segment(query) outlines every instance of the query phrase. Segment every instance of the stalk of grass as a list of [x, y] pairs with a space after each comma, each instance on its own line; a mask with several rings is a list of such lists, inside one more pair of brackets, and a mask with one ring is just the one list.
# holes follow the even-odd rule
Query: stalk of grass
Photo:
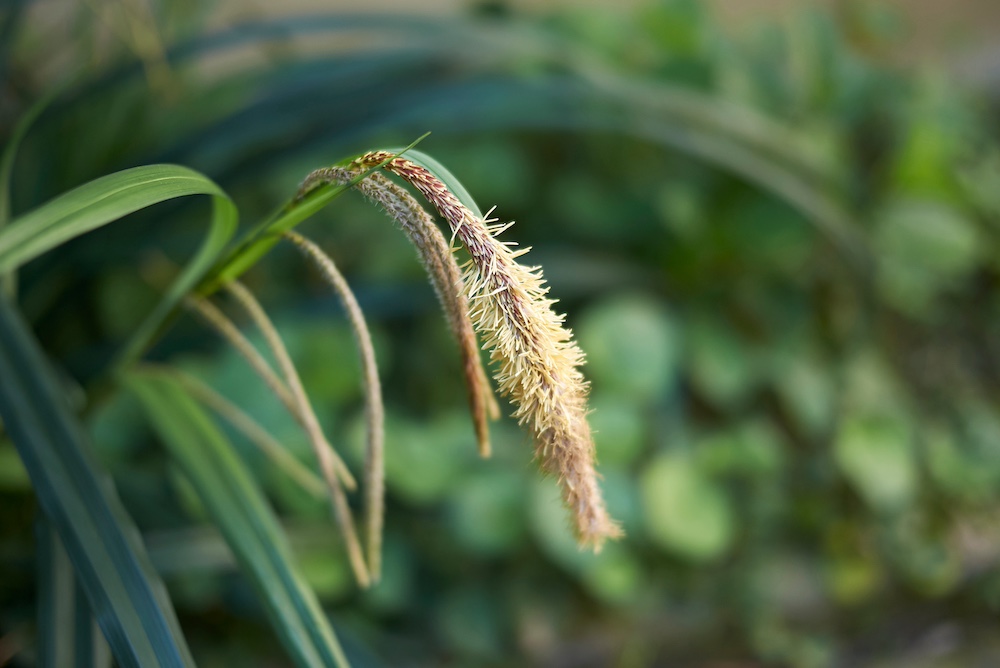
[[[207, 299], [190, 295], [185, 300], [185, 305], [194, 312], [211, 328], [232, 346], [247, 362], [305, 431], [309, 430], [302, 408], [285, 382], [276, 373], [267, 361], [225, 314]], [[332, 452], [334, 467], [343, 484], [352, 491], [358, 487], [356, 481], [346, 465], [321, 433], [324, 448]]]
[[357, 534], [345, 491], [337, 474], [336, 467], [337, 455], [327, 441], [292, 360], [275, 327], [255, 297], [239, 282], [226, 283], [226, 288], [236, 299], [262, 332], [278, 364], [306, 425], [306, 431], [330, 493], [330, 497], [333, 513], [343, 537], [349, 560], [356, 580], [361, 587], [368, 587], [371, 583], [371, 578]]
[[307, 585], [278, 518], [246, 466], [215, 422], [171, 373], [148, 367], [141, 367], [125, 376], [125, 382], [138, 399], [154, 429], [188, 478], [193, 489], [223, 536], [244, 575], [257, 592], [261, 605], [294, 665], [303, 668], [346, 668], [349, 664], [313, 590]]
[[365, 513], [368, 565], [373, 581], [379, 581], [381, 570], [381, 555], [384, 518], [384, 410], [378, 373], [371, 337], [360, 307], [349, 286], [331, 258], [322, 251], [316, 244], [296, 232], [286, 231], [283, 235], [318, 267], [324, 277], [334, 290], [348, 316], [361, 360], [366, 401], [367, 443], [365, 465]]
[[254, 445], [277, 467], [313, 496], [319, 498], [325, 496], [326, 488], [323, 481], [307, 468], [295, 457], [272, 435], [244, 411], [199, 379], [185, 372], [175, 369], [171, 371], [189, 393], [228, 422]]

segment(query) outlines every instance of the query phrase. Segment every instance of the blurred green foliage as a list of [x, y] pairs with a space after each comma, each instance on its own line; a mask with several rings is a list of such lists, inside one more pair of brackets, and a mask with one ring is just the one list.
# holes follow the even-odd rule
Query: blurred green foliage
[[[97, 20], [83, 9], [75, 38], [58, 48], [97, 61], [45, 112], [27, 140], [15, 174], [14, 209], [18, 213], [75, 184], [122, 167], [162, 160], [182, 162], [216, 179], [254, 219], [279, 205], [307, 172], [352, 150], [399, 143], [432, 129], [425, 146], [481, 201], [520, 221], [508, 235], [533, 249], [588, 357], [597, 445], [608, 503], [628, 535], [595, 557], [575, 548], [554, 484], [535, 473], [528, 437], [507, 420], [493, 427], [495, 458], [478, 460], [455, 352], [432, 294], [403, 235], [353, 197], [306, 226], [344, 268], [372, 325], [388, 408], [386, 465], [389, 497], [384, 581], [371, 592], [355, 592], [323, 507], [245, 447], [247, 462], [280, 508], [303, 565], [356, 665], [711, 666], [949, 666], [994, 665], [1000, 658], [993, 628], [1000, 608], [1000, 337], [1000, 146], [996, 110], [940, 72], [902, 70], [885, 62], [883, 16], [860, 10], [844, 24], [825, 14], [803, 14], [789, 30], [767, 25], [727, 38], [697, 1], [674, 0], [627, 12], [568, 10], [541, 20], [510, 16], [440, 21], [381, 17], [274, 21], [201, 36], [194, 7], [158, 7], [160, 26], [174, 47], [168, 88], [159, 90], [127, 53], [102, 62], [88, 39]], [[180, 473], [153, 440], [129, 397], [92, 397], [88, 412], [92, 437], [165, 576], [200, 665], [273, 665], [281, 660], [258, 607]], [[137, 266], [156, 248], [179, 255], [197, 242], [195, 223], [170, 236], [156, 223], [205, 213], [188, 204], [137, 215], [142, 222], [78, 240], [25, 269], [20, 296], [46, 346], [83, 387], [108, 362], [113, 347], [142, 317], [151, 290], [135, 279]], [[274, 312], [332, 439], [347, 445], [356, 470], [362, 459], [360, 374], [343, 316], [294, 253], [278, 247], [247, 279]], [[307, 462], [309, 450], [281, 409], [238, 359], [190, 320], [180, 320], [152, 357], [173, 358], [242, 406]], [[9, 443], [0, 443], [0, 631], [31, 628], [31, 494]], [[707, 159], [696, 131], [682, 125], [670, 149], [644, 131], [643, 103], [682, 92], [747, 123], [767, 126]], [[3, 129], [50, 85], [32, 66], [46, 44], [15, 2], [7, 2], [2, 21], [16, 37], [4, 50]], [[808, 188], [805, 208], [771, 173], [743, 174], [735, 147], [793, 172]], [[557, 93], [599, 71], [626, 83], [613, 104]], [[315, 32], [329, 39], [375, 33], [388, 41], [348, 48], [295, 46]], [[847, 245], [813, 214], [833, 201], [858, 245]], [[213, 59], [250, 47], [253, 62], [212, 69]], [[578, 49], [592, 60], [567, 63], [538, 45]]]

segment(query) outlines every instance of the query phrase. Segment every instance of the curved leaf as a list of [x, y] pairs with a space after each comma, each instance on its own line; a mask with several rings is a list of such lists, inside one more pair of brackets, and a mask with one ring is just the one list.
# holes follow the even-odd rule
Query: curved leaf
[[[57, 93], [59, 89], [54, 89], [52, 93], [37, 100], [22, 116], [18, 121], [0, 157], [0, 229], [4, 228], [10, 221], [11, 215], [11, 191], [14, 162], [20, 145], [31, 126]], [[16, 277], [13, 271], [0, 271], [0, 289], [8, 296], [12, 298], [16, 292]]]
[[138, 357], [163, 321], [184, 295], [192, 289], [212, 265], [235, 231], [238, 217], [235, 206], [226, 194], [208, 178], [190, 169], [175, 165], [149, 165], [125, 170], [97, 179], [74, 189], [21, 216], [6, 228], [0, 231], [0, 275], [13, 270], [65, 242], [146, 207], [174, 198], [193, 195], [210, 195], [214, 204], [209, 233], [196, 254], [159, 303], [131, 337], [119, 359], [119, 366]]
[[[339, 104], [345, 80], [323, 86], [316, 82], [315, 62], [296, 63], [276, 76], [272, 85], [238, 116], [255, 116], [258, 121], [243, 128], [243, 140], [223, 139], [241, 127], [226, 114], [217, 126], [200, 132], [197, 151], [219, 140], [242, 146], [262, 132], [288, 146], [287, 128], [321, 127], [342, 141], [345, 134], [355, 143], [379, 129], [434, 125], [441, 132], [450, 133], [525, 127], [570, 130], [601, 130], [639, 138], [685, 153], [733, 172], [790, 203], [841, 246], [863, 270], [870, 261], [870, 247], [852, 211], [845, 209], [837, 197], [844, 179], [817, 150], [805, 131], [771, 118], [751, 106], [661, 80], [627, 76], [605, 62], [596, 52], [575, 40], [527, 24], [368, 15], [322, 15], [277, 19], [266, 24], [246, 24], [212, 35], [200, 37], [175, 49], [177, 58], [194, 58], [239, 44], [287, 38], [288, 34], [335, 33], [361, 29], [385, 32], [409, 48], [389, 54], [375, 50], [354, 57], [384, 58], [384, 63], [370, 63], [363, 76], [366, 87], [403, 63], [426, 62], [425, 72], [442, 59], [459, 65], [446, 76], [425, 77], [424, 84], [411, 89], [392, 78], [369, 99], [379, 100], [377, 106]], [[540, 66], [569, 74], [527, 79], [516, 74], [496, 76], [527, 57]], [[329, 60], [322, 71], [330, 76], [349, 76], [354, 61]], [[308, 85], [285, 85], [301, 71], [309, 72]], [[307, 136], [311, 147], [321, 140], [314, 131]], [[322, 89], [340, 91], [336, 97], [324, 98]], [[488, 89], [499, 82], [501, 89], [493, 96]]]
[[0, 232], [0, 271], [10, 271], [67, 241], [138, 210], [169, 199], [190, 195], [206, 194], [228, 200], [224, 192], [205, 177], [187, 168], [174, 165], [149, 165], [125, 170], [93, 180], [57, 197], [35, 209], [21, 216]]

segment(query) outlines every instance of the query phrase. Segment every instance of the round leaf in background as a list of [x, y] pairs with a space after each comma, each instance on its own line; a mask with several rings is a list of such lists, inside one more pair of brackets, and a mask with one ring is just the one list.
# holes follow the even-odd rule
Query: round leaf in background
[[354, 583], [350, 568], [344, 556], [336, 550], [325, 550], [321, 551], [311, 551], [305, 554], [299, 554], [298, 558], [303, 576], [309, 585], [321, 598], [328, 600], [339, 599], [347, 596], [354, 588]]
[[900, 418], [884, 416], [865, 416], [856, 415], [847, 417], [841, 425], [835, 444], [835, 457], [838, 465], [851, 484], [875, 511], [893, 511], [902, 509], [910, 503], [917, 491], [918, 482], [913, 450], [913, 439], [910, 425]]
[[594, 560], [600, 557], [587, 550], [581, 550], [577, 544], [570, 526], [571, 519], [561, 500], [559, 489], [552, 478], [535, 476], [530, 491], [529, 504], [527, 509], [531, 531], [540, 549], [550, 560], [569, 572], [578, 575]]
[[899, 199], [886, 206], [879, 216], [876, 231], [876, 244], [883, 260], [878, 275], [878, 288], [888, 302], [902, 311], [914, 315], [924, 315], [937, 295], [951, 286], [974, 269], [982, 257], [982, 238], [974, 223], [959, 210], [944, 203], [930, 200]]
[[648, 428], [646, 419], [642, 411], [634, 402], [626, 401], [606, 392], [595, 392], [591, 399], [590, 405], [592, 411], [589, 417], [597, 450], [598, 459], [602, 469], [612, 468], [619, 469], [627, 467], [641, 454], [645, 447]]
[[414, 505], [427, 505], [439, 502], [449, 494], [470, 460], [474, 461], [475, 451], [466, 415], [457, 412], [440, 418], [432, 424], [422, 424], [388, 413], [386, 421], [386, 434], [385, 471], [387, 487], [390, 493]]
[[822, 434], [833, 421], [836, 404], [836, 390], [829, 364], [816, 352], [779, 346], [772, 357], [772, 383], [782, 405], [805, 433], [814, 437]]
[[508, 552], [519, 543], [525, 532], [523, 507], [527, 481], [523, 472], [493, 468], [475, 472], [464, 478], [452, 494], [449, 512], [452, 528], [459, 540], [471, 550], [484, 554], [497, 554]]
[[766, 479], [777, 475], [786, 462], [782, 436], [773, 424], [765, 418], [758, 419], [700, 438], [697, 443], [696, 460], [704, 471], [717, 475], [737, 475]]
[[588, 563], [583, 572], [583, 583], [589, 592], [606, 603], [616, 605], [628, 605], [635, 597], [637, 593], [646, 583], [640, 561], [625, 547], [620, 543], [611, 543], [605, 546], [599, 558]]
[[646, 530], [651, 539], [666, 550], [694, 560], [707, 561], [721, 556], [731, 544], [734, 532], [734, 518], [728, 501], [721, 487], [704, 475], [689, 456], [683, 453], [662, 453], [644, 471], [640, 480]]
[[705, 314], [693, 318], [686, 328], [685, 342], [688, 346], [690, 372], [692, 381], [697, 391], [714, 404], [726, 409], [734, 408], [745, 400], [752, 391], [757, 380], [757, 369], [752, 355], [738, 335], [734, 332], [719, 318]]
[[671, 316], [659, 301], [649, 296], [628, 295], [602, 301], [588, 310], [583, 316], [577, 329], [581, 347], [587, 352], [589, 376], [606, 391], [616, 391], [637, 400], [649, 400], [673, 385], [677, 376], [681, 350], [679, 329]]

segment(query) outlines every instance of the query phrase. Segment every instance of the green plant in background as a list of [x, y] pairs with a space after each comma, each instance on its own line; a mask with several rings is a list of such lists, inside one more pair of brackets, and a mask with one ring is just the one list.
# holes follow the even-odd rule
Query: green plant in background
[[[517, 430], [502, 421], [491, 428], [492, 460], [479, 462], [461, 403], [469, 398], [481, 448], [490, 399], [474, 393], [478, 353], [441, 286], [456, 281], [421, 254], [463, 355], [455, 356], [410, 246], [350, 198], [337, 199], [336, 222], [307, 231], [336, 258], [366, 314], [385, 396], [386, 519], [381, 583], [359, 594], [310, 473], [274, 465], [232, 427], [215, 428], [241, 455], [235, 459], [273, 502], [305, 588], [315, 591], [354, 664], [587, 665], [735, 662], [803, 666], [937, 666], [996, 662], [998, 458], [995, 262], [997, 154], [994, 108], [949, 78], [887, 66], [880, 55], [893, 36], [884, 15], [850, 11], [843, 24], [821, 13], [729, 38], [696, 2], [674, 1], [614, 14], [572, 11], [545, 18], [287, 17], [205, 33], [180, 4], [157, 8], [172, 98], [148, 90], [141, 68], [102, 66], [41, 113], [19, 156], [12, 207], [18, 213], [104, 174], [151, 163], [185, 163], [220, 184], [246, 218], [267, 218], [315, 165], [363, 146], [390, 145], [429, 128], [435, 130], [435, 152], [478, 197], [504, 203], [558, 294], [588, 359], [593, 426], [608, 509], [629, 535], [596, 556], [578, 551], [555, 487], [526, 468]], [[184, 459], [217, 452], [218, 438], [164, 458], [131, 394], [110, 392], [101, 379], [174, 269], [156, 259], [156, 248], [176, 262], [205, 230], [193, 206], [165, 204], [40, 256], [20, 272], [19, 302], [47, 354], [67, 371], [54, 382], [80, 405], [74, 379], [89, 390], [83, 423], [164, 580], [198, 663], [257, 665], [277, 653], [257, 620], [267, 615], [234, 574], [232, 550], [207, 519], [227, 500], [201, 501], [201, 492], [224, 490], [220, 475], [197, 479]], [[363, 469], [367, 439], [350, 325], [336, 317], [341, 307], [281, 244], [240, 279], [265, 303], [310, 394], [316, 418], [349, 466]], [[313, 458], [297, 420], [247, 369], [229, 345], [217, 349], [197, 325], [178, 317], [144, 356], [186, 372], [170, 382], [208, 384], [304, 462]], [[0, 445], [0, 559], [13, 576], [0, 585], [0, 629], [29, 629], [34, 596], [31, 495], [10, 445]], [[3, 17], [3, 68], [12, 73], [8, 108], [24, 110], [45, 90], [48, 57], [94, 62], [84, 8], [77, 39], [34, 41], [14, 13]], [[37, 555], [44, 572], [59, 573], [60, 556], [41, 540]], [[411, 239], [392, 202], [363, 193], [388, 210]], [[82, 614], [74, 638], [91, 638], [89, 617]], [[247, 330], [248, 344], [266, 349], [266, 338]], [[136, 256], [149, 280], [135, 281]]]

